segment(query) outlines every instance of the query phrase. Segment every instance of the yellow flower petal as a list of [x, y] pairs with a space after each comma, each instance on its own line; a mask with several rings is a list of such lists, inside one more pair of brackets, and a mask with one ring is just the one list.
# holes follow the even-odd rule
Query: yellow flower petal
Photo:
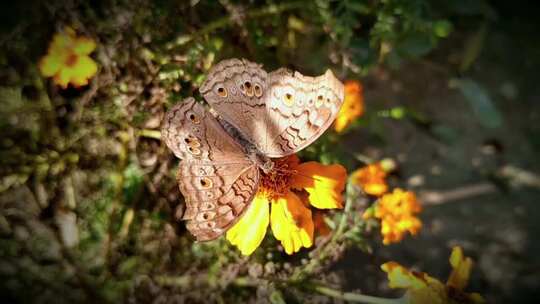
[[[481, 304], [486, 302], [482, 296], [477, 293], [467, 293], [463, 292], [464, 284], [458, 288], [453, 284], [452, 276], [457, 275], [456, 269], [465, 269], [466, 275], [461, 274], [460, 279], [466, 278], [468, 281], [472, 262], [469, 258], [464, 258], [462, 249], [458, 247], [454, 247], [450, 258], [450, 262], [454, 270], [446, 286], [436, 279], [423, 272], [414, 272], [409, 270], [394, 262], [389, 262], [381, 265], [381, 269], [387, 273], [390, 288], [400, 288], [407, 289], [406, 297], [406, 303], [415, 304], [438, 304], [461, 303], [476, 303]], [[458, 284], [465, 282], [462, 279]]]
[[264, 195], [258, 193], [253, 200], [245, 213], [242, 217], [233, 227], [229, 229], [226, 235], [226, 239], [240, 250], [243, 255], [250, 255], [258, 248], [264, 238], [270, 220], [269, 213], [269, 203], [267, 199]]
[[391, 261], [381, 265], [381, 269], [387, 273], [389, 282], [389, 288], [413, 288], [418, 289], [427, 287], [427, 283], [422, 278], [414, 276], [409, 270], [395, 262]]
[[270, 218], [271, 218], [271, 227], [274, 235], [282, 244], [287, 254], [292, 254], [299, 251], [303, 247], [310, 248], [313, 243], [313, 237], [314, 225], [312, 219], [312, 214], [310, 209], [305, 207], [298, 197], [291, 191], [283, 197], [280, 197], [273, 201]]
[[315, 162], [307, 162], [299, 165], [296, 169], [298, 173], [294, 175], [290, 185], [296, 189], [305, 189], [309, 194], [308, 201], [309, 199], [310, 204], [319, 209], [342, 208], [343, 206], [343, 198], [341, 193], [343, 192], [347, 175], [345, 168], [340, 165], [325, 165]]
[[63, 32], [65, 33], [59, 33], [54, 35], [51, 43], [49, 47], [49, 54], [57, 54], [63, 53], [70, 50], [74, 45], [75, 39], [75, 34], [70, 32], [70, 33]]
[[73, 49], [76, 54], [81, 55], [87, 55], [94, 51], [96, 47], [96, 43], [92, 39], [85, 37], [80, 37], [76, 39], [75, 44]]
[[469, 279], [472, 266], [472, 259], [468, 257], [466, 258], [464, 257], [462, 249], [457, 246], [453, 248], [449, 261], [453, 269], [449, 278], [446, 284], [458, 290], [463, 290], [467, 284]]
[[49, 46], [47, 55], [42, 58], [39, 63], [39, 68], [42, 75], [46, 77], [54, 77], [53, 81], [58, 85], [65, 88], [71, 83], [76, 87], [82, 86], [87, 84], [89, 79], [97, 72], [97, 64], [87, 55], [95, 49], [96, 45], [94, 41], [89, 38], [83, 37], [77, 37], [75, 32], [71, 27], [66, 27], [63, 32], [55, 34]]
[[39, 69], [42, 75], [46, 77], [51, 77], [55, 75], [61, 68], [62, 62], [63, 64], [64, 59], [59, 56], [49, 55], [42, 58], [39, 63]]
[[64, 67], [60, 69], [60, 70], [54, 77], [53, 79], [54, 83], [62, 87], [63, 88], [67, 88], [68, 84], [73, 76], [73, 69], [68, 67]]
[[381, 265], [381, 269], [387, 273], [390, 288], [400, 288], [408, 290], [406, 296], [408, 300], [407, 303], [416, 304], [442, 304], [447, 302], [445, 287], [441, 282], [425, 273], [421, 272], [412, 272], [395, 262], [389, 262]]
[[82, 86], [88, 84], [88, 79], [92, 77], [97, 71], [97, 66], [95, 62], [91, 58], [87, 56], [79, 56], [74, 66], [72, 67], [73, 71], [72, 77], [70, 81], [74, 86]]

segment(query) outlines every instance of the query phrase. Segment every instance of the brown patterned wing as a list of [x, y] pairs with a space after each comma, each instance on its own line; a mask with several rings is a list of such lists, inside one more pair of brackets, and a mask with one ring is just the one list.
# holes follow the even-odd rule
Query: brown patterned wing
[[244, 134], [261, 152], [270, 157], [280, 157], [296, 153], [314, 141], [328, 128], [335, 118], [343, 102], [344, 94], [343, 84], [336, 78], [330, 70], [318, 77], [310, 77], [283, 69], [279, 69], [268, 74], [261, 66], [243, 59], [229, 59], [219, 63], [210, 70], [208, 77], [201, 87], [200, 92], [209, 103], [229, 122]]
[[182, 103], [177, 104], [168, 111], [162, 126], [162, 138], [175, 155], [181, 159], [177, 176], [180, 189], [185, 198], [187, 207], [183, 218], [188, 220], [187, 228], [194, 235], [198, 241], [206, 241], [214, 239], [220, 236], [238, 220], [247, 208], [258, 188], [259, 172], [254, 163], [247, 158], [244, 151], [209, 112], [191, 97]]
[[296, 153], [313, 142], [323, 134], [335, 119], [343, 103], [344, 97], [344, 86], [329, 69], [323, 75], [316, 77], [304, 76], [298, 72], [294, 72], [284, 69], [278, 69], [268, 75], [267, 89], [265, 99], [268, 115], [267, 121], [272, 126], [269, 130], [265, 144], [265, 154], [271, 157], [280, 157]]

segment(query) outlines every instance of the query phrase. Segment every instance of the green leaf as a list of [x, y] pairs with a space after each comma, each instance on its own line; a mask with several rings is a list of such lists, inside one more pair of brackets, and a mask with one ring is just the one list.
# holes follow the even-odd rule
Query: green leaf
[[144, 180], [143, 176], [144, 174], [138, 166], [134, 164], [130, 164], [124, 171], [124, 180], [123, 191], [124, 201], [128, 203], [133, 203], [133, 202], [139, 194], [139, 192], [143, 185]]
[[442, 38], [446, 37], [449, 35], [453, 28], [452, 24], [449, 21], [445, 20], [439, 20], [433, 23], [433, 30], [436, 36]]
[[490, 128], [496, 128], [502, 125], [502, 117], [485, 88], [473, 80], [466, 78], [459, 79], [451, 79], [448, 86], [458, 88], [470, 104], [475, 114], [483, 126]]
[[426, 54], [431, 51], [434, 46], [433, 42], [430, 36], [420, 33], [415, 33], [410, 35], [397, 45], [399, 52], [403, 53], [409, 56], [417, 57], [422, 56]]
[[467, 39], [465, 44], [461, 63], [459, 69], [462, 73], [468, 70], [472, 64], [476, 61], [482, 50], [487, 32], [487, 26], [483, 25], [480, 29], [473, 34]]
[[459, 139], [460, 135], [459, 134], [455, 129], [448, 126], [442, 125], [436, 125], [432, 127], [432, 132], [434, 136], [447, 143], [450, 144], [456, 143]]
[[276, 289], [272, 291], [269, 298], [271, 304], [284, 304], [286, 303], [281, 292], [278, 290]]
[[356, 12], [360, 14], [369, 14], [371, 11], [371, 9], [367, 3], [347, 2], [346, 0], [345, 4], [346, 8], [352, 11]]

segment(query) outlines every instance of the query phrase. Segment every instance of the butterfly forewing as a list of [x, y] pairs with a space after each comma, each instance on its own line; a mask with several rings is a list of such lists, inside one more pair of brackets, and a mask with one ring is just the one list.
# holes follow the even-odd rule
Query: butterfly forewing
[[182, 161], [179, 166], [177, 177], [180, 189], [186, 200], [186, 210], [184, 214], [184, 219], [188, 220], [187, 229], [200, 241], [212, 240], [218, 237], [234, 224], [245, 211], [257, 191], [259, 175], [258, 169], [246, 156], [244, 151], [209, 112], [191, 97], [185, 101], [176, 105], [167, 112], [162, 128], [162, 136], [167, 145]]
[[315, 77], [304, 76], [298, 72], [293, 73], [284, 69], [280, 69], [268, 74], [268, 90], [265, 96], [269, 119], [268, 124], [279, 127], [269, 128], [265, 141], [265, 154], [270, 157], [280, 157], [296, 153], [310, 144], [322, 135], [334, 120], [343, 102], [344, 94], [343, 84], [329, 70], [321, 76]]
[[211, 69], [206, 80], [201, 87], [200, 92], [218, 113], [237, 128], [264, 154], [269, 157], [282, 157], [295, 153], [304, 148], [318, 138], [329, 126], [335, 118], [343, 102], [343, 85], [329, 70], [324, 74], [318, 77], [303, 76], [299, 73], [281, 69], [268, 73], [261, 68], [261, 66], [243, 59], [229, 59], [219, 63]]

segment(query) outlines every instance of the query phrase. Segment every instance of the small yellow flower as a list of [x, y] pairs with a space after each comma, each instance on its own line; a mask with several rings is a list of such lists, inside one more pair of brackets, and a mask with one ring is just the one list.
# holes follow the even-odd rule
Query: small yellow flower
[[415, 194], [411, 192], [396, 188], [392, 193], [386, 194], [379, 199], [376, 203], [373, 211], [364, 213], [364, 218], [368, 218], [373, 216], [381, 220], [381, 233], [383, 236], [383, 243], [386, 245], [397, 242], [402, 240], [406, 232], [416, 235], [419, 231], [422, 225], [421, 221], [414, 215], [421, 211], [421, 207], [416, 198]]
[[407, 292], [405, 296], [408, 301], [405, 303], [416, 304], [442, 304], [447, 303], [445, 287], [440, 281], [431, 277], [426, 273], [410, 271], [395, 262], [388, 262], [380, 266], [382, 267], [380, 268], [388, 274], [389, 286], [391, 288], [407, 289]]
[[360, 82], [354, 80], [350, 80], [345, 82], [344, 87], [345, 93], [345, 97], [344, 102], [339, 112], [335, 121], [334, 126], [335, 131], [339, 133], [343, 131], [350, 123], [359, 117], [364, 113], [364, 105], [363, 88]]
[[[287, 254], [292, 254], [299, 251], [302, 247], [309, 248], [313, 245], [314, 224], [309, 204], [316, 208], [325, 209], [342, 208], [343, 197], [341, 193], [344, 189], [346, 177], [346, 170], [340, 165], [331, 165], [327, 166], [314, 162], [300, 163], [296, 155], [275, 160], [274, 169], [267, 174], [262, 173], [259, 190], [255, 198], [242, 218], [227, 232], [226, 237], [233, 245], [237, 246], [243, 255], [250, 255], [260, 244], [264, 238], [269, 224], [275, 237], [279, 240]], [[302, 195], [300, 191], [305, 191], [307, 195]]]
[[463, 290], [468, 283], [469, 278], [473, 263], [471, 258], [467, 257], [464, 257], [462, 249], [459, 247], [454, 247], [449, 260], [453, 270], [447, 282], [447, 285], [455, 289], [459, 290]]
[[382, 167], [381, 163], [374, 163], [358, 169], [351, 174], [351, 179], [352, 183], [357, 185], [361, 187], [364, 192], [370, 195], [376, 196], [380, 196], [388, 191], [388, 186], [386, 180], [387, 173]]
[[465, 293], [464, 290], [468, 281], [473, 261], [469, 258], [464, 258], [461, 247], [454, 247], [450, 259], [450, 263], [453, 269], [449, 279], [446, 285], [425, 273], [412, 271], [407, 269], [395, 262], [388, 262], [381, 265], [381, 269], [387, 273], [390, 288], [408, 289], [405, 295], [406, 303], [415, 304], [439, 304], [462, 303], [484, 303], [482, 296], [477, 293]]
[[66, 89], [69, 83], [76, 87], [87, 85], [89, 80], [97, 71], [97, 65], [88, 55], [96, 48], [96, 44], [92, 39], [85, 37], [77, 37], [75, 32], [72, 28], [66, 27], [63, 32], [55, 34], [49, 46], [47, 54], [40, 60], [39, 67], [41, 74], [45, 77], [53, 77], [54, 83]]

